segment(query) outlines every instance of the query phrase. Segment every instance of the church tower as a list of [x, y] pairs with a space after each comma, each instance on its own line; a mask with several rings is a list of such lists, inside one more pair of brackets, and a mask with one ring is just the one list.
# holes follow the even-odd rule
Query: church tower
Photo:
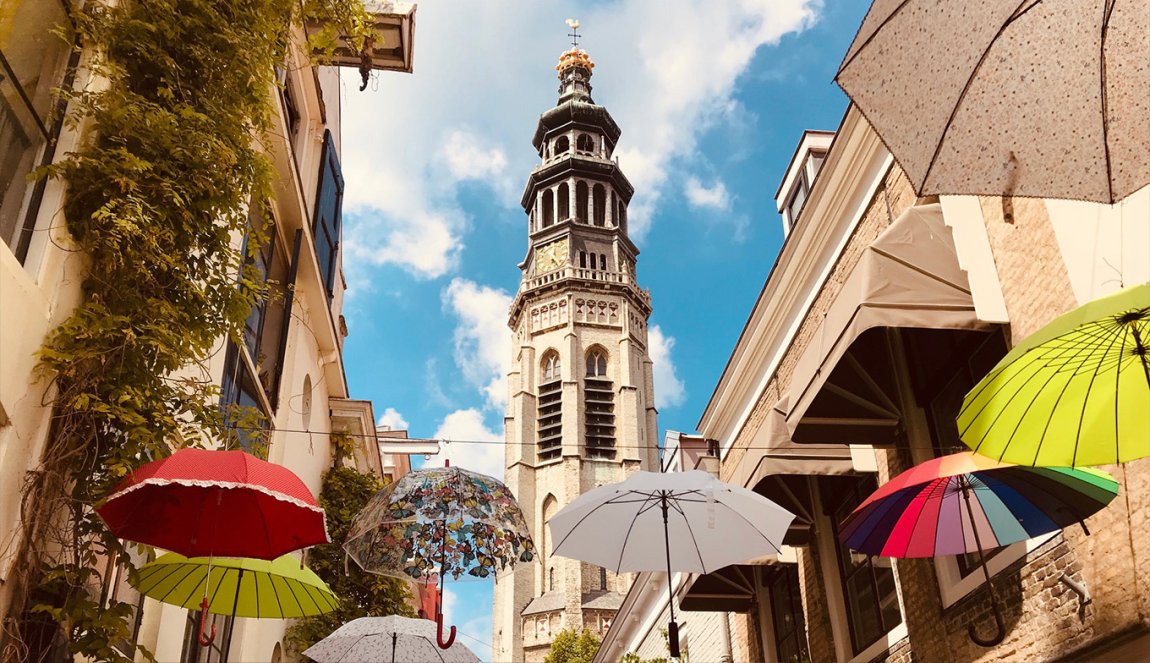
[[632, 581], [631, 574], [617, 575], [595, 566], [553, 555], [547, 519], [583, 492], [600, 485], [621, 481], [638, 469], [657, 470], [657, 426], [647, 328], [652, 307], [650, 293], [639, 286], [636, 277], [637, 248], [627, 236], [627, 207], [634, 190], [612, 155], [622, 132], [606, 109], [592, 101], [590, 81], [594, 65], [586, 51], [575, 46], [561, 55], [557, 68], [560, 81], [558, 104], [541, 115], [532, 142], [542, 162], [531, 171], [521, 202], [527, 215], [528, 249], [520, 268], [523, 276], [508, 318], [514, 345], [506, 420], [506, 482], [520, 502], [540, 554], [536, 563], [518, 565], [496, 577], [493, 624], [494, 661], [543, 661], [556, 634], [564, 629], [586, 629], [602, 638]]

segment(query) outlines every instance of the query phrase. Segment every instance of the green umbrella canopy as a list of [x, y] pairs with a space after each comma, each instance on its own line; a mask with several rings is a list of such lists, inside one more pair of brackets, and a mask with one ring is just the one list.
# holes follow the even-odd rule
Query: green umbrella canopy
[[1087, 466], [1125, 462], [1150, 455], [1150, 284], [1142, 284], [1090, 302], [1059, 317], [1012, 349], [966, 396], [956, 422], [963, 441], [977, 453], [1014, 464], [1041, 466]]
[[318, 576], [290, 554], [271, 561], [242, 558], [211, 558], [209, 579], [209, 558], [189, 558], [170, 552], [139, 569], [134, 587], [143, 594], [159, 601], [195, 610], [199, 609], [206, 590], [210, 613], [242, 617], [286, 619], [317, 615], [336, 609], [339, 599]]

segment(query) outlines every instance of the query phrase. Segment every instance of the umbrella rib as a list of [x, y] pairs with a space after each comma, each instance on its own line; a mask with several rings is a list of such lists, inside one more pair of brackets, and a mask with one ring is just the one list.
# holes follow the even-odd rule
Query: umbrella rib
[[[288, 579], [284, 577], [284, 583], [289, 591], [298, 608], [301, 613], [305, 613], [306, 611], [296, 592], [292, 582]], [[281, 605], [281, 613], [284, 611]], [[274, 585], [274, 578], [273, 583]]]
[[[151, 583], [151, 588], [153, 589], [177, 573], [182, 569], [182, 565], [178, 564], [174, 564], [167, 568], [159, 569], [154, 566], [146, 566], [138, 571], [138, 580], [137, 590], [145, 594], [148, 592], [144, 589], [144, 584]], [[167, 573], [157, 581], [153, 581], [154, 577], [166, 571]]]
[[[632, 532], [639, 515], [646, 511], [641, 509], [638, 515], [632, 518], [620, 549], [619, 556], [615, 572], [619, 573], [621, 568], [622, 560]], [[649, 510], [652, 507], [648, 506], [646, 510]]]
[[[836, 79], [846, 67], [850, 65], [858, 56], [895, 17], [905, 6], [909, 4], [911, 0], [903, 0], [903, 2], [890, 13], [871, 34], [855, 50], [853, 54], [849, 54], [840, 66], [835, 76]], [[856, 34], [856, 39], [862, 28], [861, 23]]]
[[[1095, 381], [1101, 368], [1101, 363], [1095, 369], [1091, 375], [1090, 382], [1084, 395], [1076, 433], [1074, 450], [1072, 455], [1071, 464], [1073, 466], [1077, 464], [1077, 454], [1083, 427], [1083, 420], [1085, 416], [1087, 406], [1093, 387]], [[1112, 339], [1107, 351], [1113, 347], [1114, 339]]]
[[[1009, 19], [1003, 23], [996, 34], [989, 40], [985, 49], [974, 67], [952, 109], [949, 117], [937, 142], [934, 153], [928, 166], [923, 174], [921, 183], [919, 188], [924, 191], [932, 170], [936, 164], [944, 143], [961, 106], [973, 84], [974, 80], [993, 47], [997, 41], [1013, 23], [1039, 4], [1043, 0], [1021, 0]], [[1028, 2], [1032, 3], [1029, 7], [1023, 8]], [[1005, 192], [1009, 195], [1013, 192]]]
[[[1122, 362], [1120, 358], [1115, 373], [1115, 388], [1114, 411], [1114, 428], [1115, 450], [1115, 458], [1116, 462], [1121, 462], [1121, 453], [1120, 449], [1121, 443], [1121, 436], [1119, 435], [1120, 415], [1119, 411], [1121, 400], [1118, 396], [1120, 394]], [[1125, 337], [1123, 334], [1119, 357], [1125, 352]]]
[[1109, 25], [1115, 5], [1115, 0], [1106, 0], [1104, 10], [1104, 15], [1100, 32], [1099, 58], [1100, 102], [1103, 150], [1106, 165], [1108, 202], [1115, 203], [1111, 153], [1109, 149], [1108, 106], [1109, 99], [1107, 92], [1106, 42]]
[[[160, 602], [168, 603], [167, 600], [176, 589], [195, 572], [197, 567], [193, 565], [187, 565], [187, 573], [168, 590], [163, 596], [163, 598], [157, 598]], [[184, 565], [180, 565], [176, 566], [177, 570], [183, 569]], [[183, 605], [186, 601], [179, 604]]]
[[601, 508], [611, 503], [609, 500], [596, 505], [580, 518], [554, 547], [553, 552], [556, 551], [563, 546], [566, 541], [579, 527], [583, 522]]
[[[202, 581], [197, 581], [194, 585], [186, 598], [178, 603], [178, 605], [184, 605], [193, 598], [198, 591]], [[184, 576], [177, 584], [177, 586], [189, 578], [194, 572], [198, 570], [198, 566], [190, 566], [189, 573]], [[174, 586], [172, 591], [176, 590]]]
[[683, 519], [688, 531], [691, 541], [696, 553], [696, 556], [704, 573], [708, 573], [707, 569], [707, 565], [703, 559], [689, 519], [677, 501], [669, 502], [672, 507]]

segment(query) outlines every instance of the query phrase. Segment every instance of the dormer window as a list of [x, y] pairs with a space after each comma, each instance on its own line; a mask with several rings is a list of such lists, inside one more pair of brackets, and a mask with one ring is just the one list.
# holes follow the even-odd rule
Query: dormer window
[[776, 195], [776, 203], [783, 220], [785, 234], [789, 234], [797, 223], [810, 196], [815, 180], [821, 169], [834, 137], [833, 132], [806, 131], [798, 146]]

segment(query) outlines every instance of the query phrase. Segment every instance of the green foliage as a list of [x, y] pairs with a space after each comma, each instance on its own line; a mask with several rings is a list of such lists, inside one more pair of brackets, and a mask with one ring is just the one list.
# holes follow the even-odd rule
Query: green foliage
[[591, 663], [599, 649], [600, 639], [589, 631], [585, 629], [578, 633], [573, 629], [565, 629], [557, 634], [553, 640], [548, 654], [543, 663]]
[[667, 658], [643, 659], [633, 652], [628, 652], [620, 659], [620, 663], [669, 663]]
[[121, 546], [91, 509], [117, 481], [142, 462], [209, 438], [227, 439], [216, 386], [205, 378], [207, 362], [225, 337], [239, 340], [244, 320], [266, 289], [234, 240], [248, 231], [252, 253], [261, 243], [262, 228], [249, 228], [249, 204], [261, 205], [271, 194], [272, 165], [260, 146], [275, 118], [275, 66], [283, 62], [291, 26], [306, 18], [332, 20], [362, 34], [363, 10], [361, 0], [123, 0], [113, 3], [72, 3], [88, 70], [105, 83], [63, 92], [71, 103], [69, 126], [83, 131], [79, 148], [37, 174], [65, 182], [64, 214], [75, 249], [87, 258], [80, 304], [46, 341], [40, 353], [41, 366], [55, 381], [54, 419], [41, 466], [27, 476], [22, 505], [23, 537], [17, 595], [55, 597], [49, 601], [29, 600], [28, 612], [50, 616], [60, 625], [72, 656], [125, 663], [132, 659], [112, 646], [130, 632], [129, 605], [115, 602], [106, 609], [93, 600], [104, 580], [99, 573], [108, 557], [129, 564]]
[[333, 432], [330, 437], [333, 454], [337, 465], [353, 457], [356, 446], [356, 441], [352, 435], [344, 432]]
[[346, 559], [341, 546], [355, 517], [383, 485], [374, 475], [361, 473], [351, 467], [335, 467], [325, 475], [318, 503], [325, 509], [328, 531], [333, 543], [312, 548], [308, 555], [308, 566], [329, 585], [340, 599], [340, 605], [337, 610], [314, 617], [302, 619], [290, 628], [286, 640], [295, 651], [301, 651], [328, 635], [342, 624], [360, 617], [396, 614], [411, 617], [416, 616], [408, 602], [410, 595], [407, 583], [399, 579], [366, 573], [352, 562], [345, 567]]

